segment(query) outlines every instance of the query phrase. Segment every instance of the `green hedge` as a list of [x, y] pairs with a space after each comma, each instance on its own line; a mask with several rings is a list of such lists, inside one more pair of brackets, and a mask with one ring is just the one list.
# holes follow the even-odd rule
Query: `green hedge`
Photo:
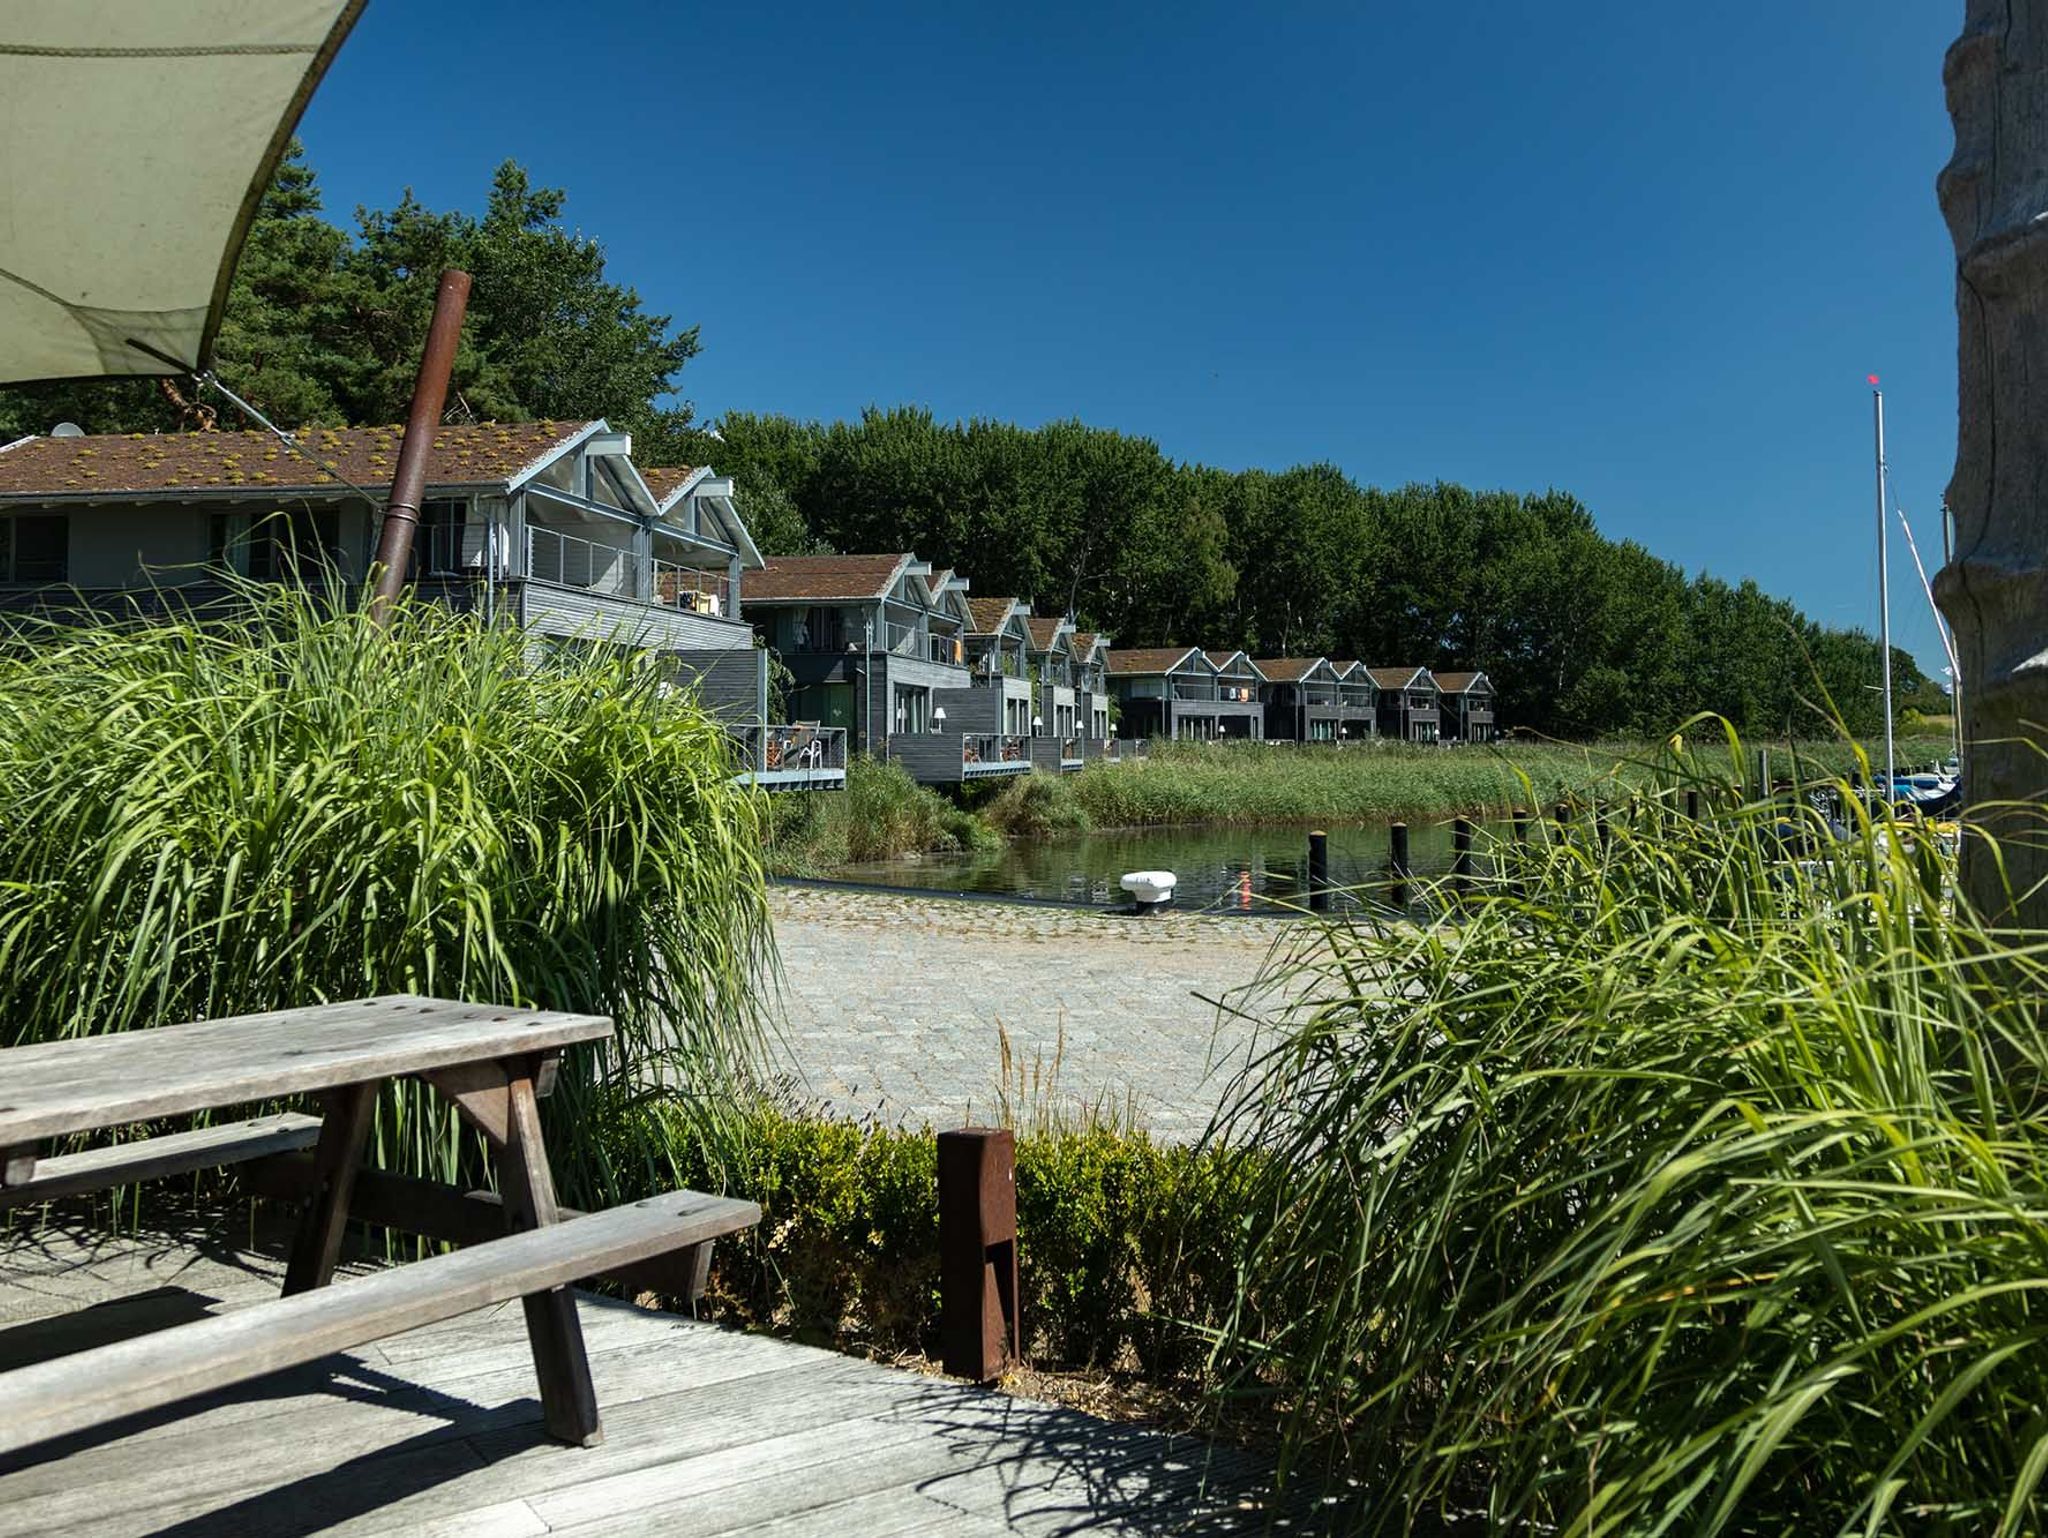
[[[758, 1200], [765, 1216], [756, 1230], [717, 1249], [708, 1304], [713, 1317], [817, 1343], [885, 1354], [938, 1351], [936, 1143], [930, 1130], [905, 1131], [763, 1110], [750, 1117], [737, 1156], [720, 1166], [679, 1120], [669, 1138], [679, 1180]], [[1028, 1356], [1037, 1366], [1134, 1370], [1155, 1381], [1199, 1376], [1208, 1350], [1201, 1329], [1219, 1323], [1235, 1291], [1231, 1224], [1217, 1219], [1231, 1177], [1219, 1160], [1196, 1150], [1101, 1127], [1018, 1136], [1017, 1183], [1022, 1309]]]

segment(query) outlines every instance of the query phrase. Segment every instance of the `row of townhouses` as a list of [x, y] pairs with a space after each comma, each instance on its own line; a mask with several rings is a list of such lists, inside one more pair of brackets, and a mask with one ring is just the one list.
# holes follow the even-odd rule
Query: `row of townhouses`
[[[629, 436], [598, 421], [448, 426], [437, 432], [411, 576], [423, 598], [524, 626], [536, 645], [618, 644], [658, 652], [735, 733], [747, 778], [770, 789], [842, 785], [850, 750], [891, 757], [927, 784], [1079, 768], [1093, 758], [1121, 756], [1151, 738], [1490, 740], [1493, 691], [1484, 676], [1184, 649], [1112, 650], [1109, 637], [1035, 614], [1021, 599], [971, 594], [968, 577], [901, 553], [763, 559], [749, 535], [729, 482], [708, 468], [636, 465]], [[260, 432], [95, 436], [60, 431], [0, 447], [0, 608], [130, 613], [204, 604], [223, 595], [225, 573], [281, 581], [313, 574], [360, 582], [375, 549], [376, 498], [396, 467], [400, 428], [307, 430], [296, 453]]]

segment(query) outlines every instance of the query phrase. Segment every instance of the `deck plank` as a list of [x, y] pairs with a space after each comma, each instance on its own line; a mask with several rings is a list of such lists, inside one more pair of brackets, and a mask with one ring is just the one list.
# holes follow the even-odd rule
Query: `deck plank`
[[[1263, 1533], [1264, 1516], [1235, 1517], [1224, 1488], [1202, 1495], [1206, 1446], [772, 1339], [744, 1335], [586, 1295], [578, 1299], [609, 1437], [596, 1449], [561, 1448], [543, 1435], [519, 1309], [506, 1305], [387, 1340], [388, 1362], [336, 1356], [284, 1376], [198, 1400], [190, 1413], [100, 1430], [62, 1445], [63, 1457], [0, 1460], [0, 1536], [90, 1532], [98, 1538], [256, 1538], [331, 1532], [339, 1538], [482, 1538], [687, 1532], [711, 1538], [1039, 1538], [1074, 1529], [1127, 1538], [1181, 1531]], [[50, 1290], [11, 1304], [14, 1252], [0, 1247], [0, 1314], [47, 1312], [65, 1287], [135, 1274], [116, 1240], [38, 1248], [29, 1285]], [[189, 1275], [207, 1295], [243, 1292], [215, 1277], [220, 1260], [152, 1255], [148, 1275]], [[1232, 1453], [1217, 1462], [1232, 1477], [1257, 1466]]]
[[548, 1051], [608, 1037], [613, 1027], [605, 1017], [396, 996], [388, 996], [30, 1045], [0, 1051], [0, 1146], [31, 1144], [43, 1138], [231, 1105], [280, 1098], [459, 1064]]
[[95, 1348], [89, 1352], [0, 1374], [0, 1452], [10, 1451], [321, 1358], [426, 1323], [544, 1290], [759, 1221], [754, 1204], [692, 1192], [676, 1192], [379, 1272], [374, 1275]]

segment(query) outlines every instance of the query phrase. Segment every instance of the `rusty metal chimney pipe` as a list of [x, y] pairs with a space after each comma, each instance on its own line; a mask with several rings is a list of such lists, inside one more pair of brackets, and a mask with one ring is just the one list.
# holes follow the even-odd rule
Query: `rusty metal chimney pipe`
[[409, 572], [434, 435], [440, 425], [472, 280], [468, 272], [447, 268], [440, 277], [433, 315], [417, 378], [372, 569], [371, 613], [381, 624]]

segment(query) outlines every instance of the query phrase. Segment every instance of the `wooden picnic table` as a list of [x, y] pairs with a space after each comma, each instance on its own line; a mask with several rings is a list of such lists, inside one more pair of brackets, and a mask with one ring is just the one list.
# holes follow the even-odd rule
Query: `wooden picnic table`
[[[540, 1132], [539, 1109], [564, 1048], [608, 1039], [613, 1027], [605, 1017], [392, 996], [46, 1043], [0, 1051], [0, 1208], [202, 1168], [244, 1163], [305, 1203], [279, 1301], [0, 1374], [0, 1454], [511, 1298], [522, 1298], [548, 1431], [573, 1445], [597, 1442], [602, 1430], [570, 1282], [692, 1251], [701, 1270], [711, 1239], [759, 1221], [754, 1204], [685, 1191], [587, 1216], [560, 1208]], [[495, 1151], [499, 1190], [494, 1196], [373, 1172], [358, 1176], [379, 1088], [395, 1078], [420, 1079], [447, 1098]], [[506, 1231], [508, 1235], [329, 1288], [359, 1186], [369, 1192], [375, 1221], [461, 1242]], [[321, 1096], [323, 1116], [276, 1113], [46, 1159], [41, 1142], [162, 1118], [308, 1095]]]

